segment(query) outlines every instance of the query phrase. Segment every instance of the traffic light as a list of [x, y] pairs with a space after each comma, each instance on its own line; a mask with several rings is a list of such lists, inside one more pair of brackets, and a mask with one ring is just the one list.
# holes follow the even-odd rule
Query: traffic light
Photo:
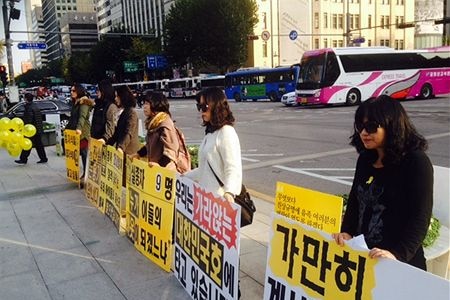
[[7, 85], [8, 77], [7, 79], [6, 67], [4, 65], [0, 65], [0, 79], [3, 84], [3, 88], [4, 87]]
[[436, 20], [433, 22], [437, 25], [438, 24], [445, 24], [450, 23], [450, 17], [445, 17], [442, 19]]

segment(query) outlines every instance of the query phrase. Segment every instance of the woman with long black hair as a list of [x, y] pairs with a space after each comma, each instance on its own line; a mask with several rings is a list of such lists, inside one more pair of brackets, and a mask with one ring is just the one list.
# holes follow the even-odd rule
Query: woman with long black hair
[[370, 99], [362, 103], [355, 112], [354, 129], [350, 144], [354, 146], [359, 154], [354, 179], [342, 225], [341, 232], [333, 235], [338, 244], [343, 245], [344, 241], [362, 233], [370, 250], [369, 256], [373, 258], [385, 258], [396, 259], [426, 271], [426, 265], [422, 243], [430, 223], [433, 203], [433, 170], [431, 162], [424, 152], [427, 148], [427, 141], [417, 132], [401, 104], [387, 96], [381, 96], [375, 99]]

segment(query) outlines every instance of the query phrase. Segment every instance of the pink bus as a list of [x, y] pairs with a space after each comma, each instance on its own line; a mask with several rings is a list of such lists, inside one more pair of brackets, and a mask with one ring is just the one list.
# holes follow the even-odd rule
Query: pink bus
[[369, 98], [385, 94], [397, 99], [419, 98], [426, 99], [439, 95], [450, 94], [450, 47], [442, 47], [420, 50], [396, 50], [385, 47], [372, 47], [368, 48], [352, 47], [350, 48], [330, 48], [308, 51], [304, 53], [301, 62], [301, 70], [296, 89], [297, 101], [300, 105], [315, 104], [327, 105], [344, 103], [348, 105], [355, 105]]

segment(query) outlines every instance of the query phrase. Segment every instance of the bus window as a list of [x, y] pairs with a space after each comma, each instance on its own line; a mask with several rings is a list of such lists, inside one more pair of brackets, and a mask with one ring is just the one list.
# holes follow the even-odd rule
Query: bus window
[[338, 78], [340, 74], [339, 67], [336, 56], [334, 53], [328, 53], [327, 58], [327, 62], [325, 68], [325, 72], [323, 86], [332, 86], [334, 83]]

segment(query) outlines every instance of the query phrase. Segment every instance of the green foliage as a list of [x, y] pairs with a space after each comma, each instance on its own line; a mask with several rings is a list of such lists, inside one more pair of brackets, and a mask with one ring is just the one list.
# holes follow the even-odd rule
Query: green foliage
[[187, 145], [188, 151], [191, 157], [191, 168], [193, 169], [198, 167], [198, 156], [199, 146], [197, 145]]
[[257, 6], [255, 0], [178, 0], [171, 8], [165, 22], [165, 39], [167, 52], [176, 64], [181, 65], [191, 62], [198, 66], [216, 66], [224, 72], [231, 67], [243, 65], [247, 57], [247, 36], [253, 33], [253, 29], [257, 22]]
[[425, 238], [422, 244], [424, 247], [428, 247], [434, 244], [434, 243], [439, 236], [439, 230], [441, 226], [440, 221], [433, 216], [432, 216], [428, 230]]
[[[426, 236], [422, 244], [424, 247], [428, 247], [432, 245], [439, 236], [440, 223], [438, 219], [433, 216], [432, 216], [430, 221], [430, 225], [427, 232]], [[343, 208], [342, 215], [344, 215], [347, 206], [349, 195], [347, 194], [343, 194], [341, 195], [337, 195], [342, 197], [343, 201]]]

